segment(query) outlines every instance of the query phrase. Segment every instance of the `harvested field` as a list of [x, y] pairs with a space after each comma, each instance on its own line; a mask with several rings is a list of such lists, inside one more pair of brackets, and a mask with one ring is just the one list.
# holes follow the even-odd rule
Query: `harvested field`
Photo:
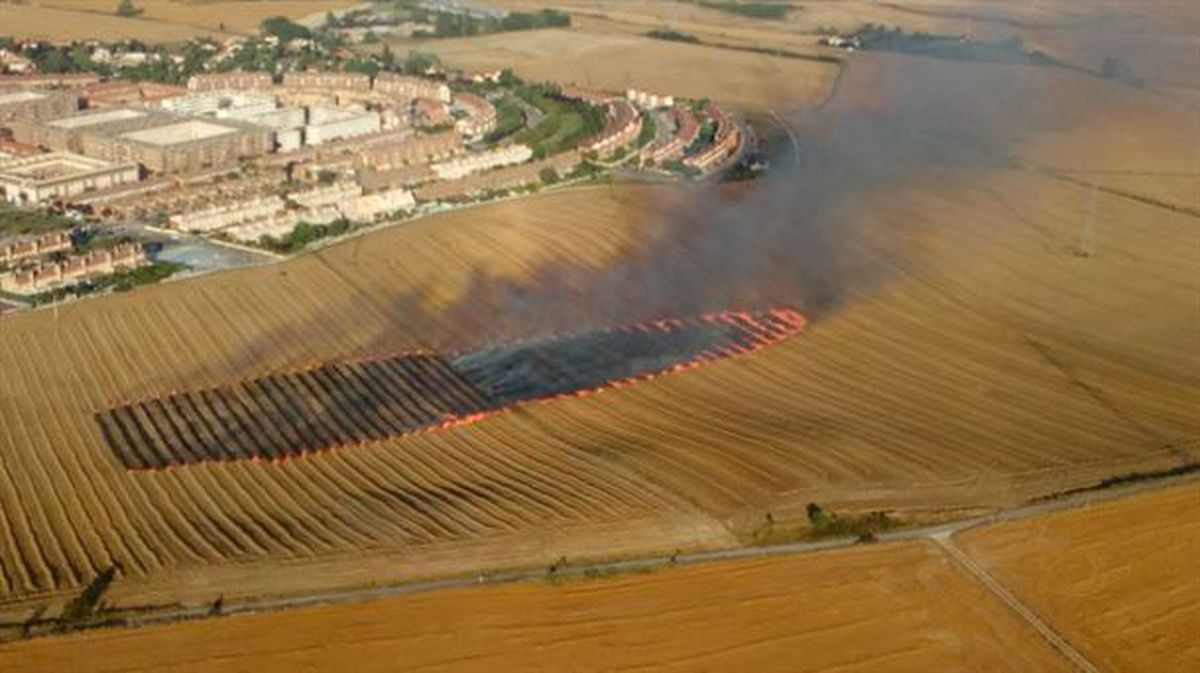
[[392, 671], [398, 667], [434, 671], [631, 671], [640, 670], [869, 671], [960, 670], [1065, 672], [1070, 669], [1046, 643], [930, 545], [914, 543], [860, 548], [779, 559], [709, 564], [639, 575], [552, 584], [527, 584], [448, 591], [351, 605], [331, 606], [142, 629], [88, 633], [0, 647], [0, 668], [9, 673], [42, 670], [113, 671], [261, 671], [340, 670], [351, 660], [357, 672]]
[[587, 33], [575, 30], [542, 30], [531, 33], [511, 33], [419, 43], [418, 47], [436, 52], [448, 65], [473, 71], [510, 67], [523, 78], [585, 85], [597, 88], [622, 91], [630, 87], [694, 98], [708, 98], [734, 106], [754, 108], [803, 106], [817, 102], [827, 95], [838, 72], [835, 64], [785, 58], [657, 40], [632, 35]]
[[[550, 524], [609, 548], [634, 540], [644, 549], [720, 542], [716, 521], [758, 521], [768, 507], [781, 518], [810, 501], [923, 506], [996, 504], [1143, 465], [1170, 463], [1196, 435], [1196, 245], [1179, 245], [1197, 235], [1191, 219], [1130, 201], [1101, 216], [1120, 223], [1093, 258], [1083, 262], [1071, 254], [1087, 191], [1045, 177], [1002, 171], [981, 184], [912, 188], [887, 200], [889, 216], [918, 223], [912, 270], [817, 324], [808, 336], [763, 351], [602, 395], [536, 407], [484, 423], [279, 466], [233, 463], [134, 476], [113, 460], [91, 415], [114, 399], [137, 399], [296, 367], [304, 363], [420, 345], [394, 288], [416, 289], [435, 304], [455, 301], [477, 266], [502, 275], [520, 275], [542, 260], [570, 255], [589, 265], [610, 258], [662, 192], [647, 188], [579, 190], [437, 217], [351, 242], [274, 267], [238, 271], [91, 301], [0, 321], [0, 354], [7, 394], [0, 399], [3, 433], [3, 577], [9, 598], [70, 589], [115, 559], [128, 569], [116, 600], [188, 595], [200, 600], [273, 585], [266, 577], [292, 577], [291, 588], [346, 581], [366, 565], [359, 554], [338, 566], [339, 554], [362, 546], [420, 559], [426, 545], [460, 544], [461, 554], [420, 566], [381, 563], [374, 579], [470, 568], [491, 560], [535, 562], [580, 549], [565, 539], [540, 547], [540, 530]], [[325, 572], [307, 574], [239, 563], [233, 576], [219, 566], [254, 559], [322, 560]], [[429, 328], [486, 334], [487, 317], [477, 311]], [[606, 526], [653, 525], [657, 539], [626, 527], [606, 538]], [[959, 211], [973, 211], [979, 226], [964, 229]]]
[[1187, 671], [1200, 666], [1200, 579], [1195, 568], [1200, 555], [1200, 522], [1195, 514], [1200, 506], [1200, 485], [1194, 483], [1131, 498], [960, 533], [958, 541], [995, 576], [1089, 658], [1108, 671]]
[[[348, 241], [284, 263], [160, 285], [0, 320], [0, 596], [13, 611], [70, 592], [116, 560], [125, 568], [111, 599], [119, 603], [190, 601], [400, 579], [581, 556], [730, 544], [773, 514], [777, 521], [802, 520], [807, 501], [842, 508], [948, 508], [997, 506], [1116, 473], [1173, 465], [1195, 456], [1200, 433], [1199, 279], [1200, 234], [1195, 217], [1134, 199], [1114, 198], [1091, 210], [1089, 189], [1013, 163], [970, 170], [916, 170], [860, 196], [839, 217], [873, 235], [849, 242], [878, 279], [846, 288], [836, 309], [821, 315], [804, 338], [600, 395], [536, 405], [477, 424], [274, 464], [238, 461], [130, 474], [108, 449], [93, 414], [119, 400], [141, 400], [381, 353], [483, 346], [513, 338], [505, 319], [528, 297], [477, 292], [512, 279], [528, 279], [552, 262], [602, 269], [664, 236], [661, 216], [696, 200], [683, 190], [617, 184], [565, 191], [439, 215]], [[1118, 92], [1097, 82], [1061, 121], [1058, 132], [1102, 133], [1093, 116]], [[1026, 83], [1064, 74], [1043, 69], [987, 68], [938, 62], [936, 79], [1007, 76]], [[1109, 159], [1082, 140], [1071, 170], [1093, 170]], [[1081, 225], [1094, 217], [1094, 254], [1077, 256]], [[862, 96], [854, 65], [843, 83], [849, 101]]]
[[116, 3], [105, 0], [41, 0], [29, 3], [0, 3], [0, 35], [58, 40], [85, 39], [137, 39], [149, 42], [181, 41], [196, 36], [255, 32], [263, 18], [280, 15], [295, 19], [359, 4], [351, 0], [303, 0], [229, 1], [139, 0], [135, 3], [142, 12], [137, 18], [125, 18], [114, 16]]
[[130, 39], [160, 42], [182, 41], [194, 36], [213, 35], [217, 31], [189, 26], [147, 20], [131, 19], [96, 13], [25, 4], [1, 3], [0, 8], [0, 30], [2, 34], [39, 39], [63, 41], [89, 39], [113, 40]]

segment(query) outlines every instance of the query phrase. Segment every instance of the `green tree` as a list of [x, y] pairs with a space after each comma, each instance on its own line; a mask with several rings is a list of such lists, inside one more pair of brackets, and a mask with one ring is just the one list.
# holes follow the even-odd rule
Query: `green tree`
[[116, 15], [123, 17], [134, 17], [140, 14], [142, 10], [141, 10], [135, 6], [132, 0], [120, 0], [115, 11]]
[[45, 73], [55, 73], [70, 72], [72, 64], [66, 55], [60, 50], [56, 48], [51, 48], [38, 54], [33, 58], [39, 71]]
[[556, 170], [552, 167], [547, 166], [539, 172], [539, 176], [542, 182], [548, 185], [556, 184], [560, 179]]
[[411, 73], [421, 73], [425, 72], [432, 67], [440, 64], [440, 59], [435, 53], [419, 50], [411, 50], [404, 64], [404, 71]]
[[92, 69], [94, 64], [86, 47], [80, 44], [72, 47], [69, 53], [69, 57], [74, 69], [84, 71]]
[[76, 624], [92, 616], [101, 599], [114, 579], [117, 571], [116, 566], [110, 566], [95, 577], [79, 595], [64, 607], [61, 619], [67, 625]]
[[261, 30], [266, 33], [274, 36], [285, 42], [290, 40], [311, 37], [311, 32], [305, 27], [290, 20], [283, 16], [275, 16], [263, 20], [260, 25]]

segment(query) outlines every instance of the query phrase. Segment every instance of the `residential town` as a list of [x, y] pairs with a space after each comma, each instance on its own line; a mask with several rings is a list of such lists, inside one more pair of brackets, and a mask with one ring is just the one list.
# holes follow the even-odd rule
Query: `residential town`
[[[620, 169], [684, 178], [713, 174], [743, 152], [744, 137], [738, 121], [710, 102], [681, 99], [666, 92], [597, 90], [583, 85], [524, 82], [510, 71], [450, 72], [415, 52], [402, 62], [389, 53], [364, 61], [311, 36], [283, 39], [265, 26], [262, 37], [192, 41], [172, 53], [139, 50], [134, 43], [106, 44], [94, 40], [54, 46], [30, 41], [0, 41], [0, 192], [11, 207], [68, 213], [102, 227], [130, 227], [278, 253], [296, 252], [318, 239], [450, 207], [603, 176]], [[12, 299], [66, 286], [152, 261], [128, 239], [112, 251], [52, 261], [45, 255], [64, 252], [61, 242], [40, 254], [6, 258], [0, 289]], [[42, 72], [48, 47], [87, 67], [71, 72]], [[266, 47], [281, 55], [266, 72], [244, 55]], [[39, 250], [41, 243], [6, 232], [6, 247]], [[160, 82], [143, 76], [148, 65], [158, 68]]]

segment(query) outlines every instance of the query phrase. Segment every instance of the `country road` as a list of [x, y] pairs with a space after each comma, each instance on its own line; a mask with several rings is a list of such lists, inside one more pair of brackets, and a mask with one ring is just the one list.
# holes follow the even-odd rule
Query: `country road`
[[1088, 673], [1099, 673], [1099, 669], [1065, 640], [1060, 634], [1047, 624], [964, 551], [955, 544], [949, 532], [934, 534], [931, 539], [940, 547], [962, 568], [971, 575], [1033, 628], [1079, 670]]

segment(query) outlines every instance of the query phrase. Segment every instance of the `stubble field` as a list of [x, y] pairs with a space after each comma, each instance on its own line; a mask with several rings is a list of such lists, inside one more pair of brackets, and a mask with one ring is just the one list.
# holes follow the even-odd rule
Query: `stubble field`
[[971, 531], [958, 537], [959, 542], [1017, 595], [1105, 670], [1184, 671], [1200, 666], [1200, 579], [1196, 572], [1196, 559], [1200, 557], [1200, 524], [1195, 515], [1200, 504], [1200, 486], [1191, 484], [1137, 497]]
[[510, 66], [522, 78], [575, 84], [606, 90], [621, 91], [634, 88], [693, 98], [709, 98], [730, 105], [758, 109], [781, 105], [790, 108], [814, 104], [827, 95], [838, 70], [835, 64], [663, 41], [627, 34], [555, 29], [420, 42], [406, 41], [400, 44], [434, 52], [449, 66], [475, 72]]
[[[1200, 321], [1200, 235], [1194, 214], [1107, 192], [1060, 179], [1119, 171], [1168, 171], [1182, 180], [1197, 173], [1194, 111], [1186, 94], [1143, 91], [1055, 70], [928, 62], [946, 82], [982, 74], [1025, 87], [1010, 106], [1046, 105], [1056, 125], [1015, 146], [1011, 164], [968, 172], [926, 170], [862, 196], [847, 215], [872, 237], [853, 243], [879, 282], [847, 289], [839, 309], [821, 316], [806, 335], [757, 354], [589, 398], [542, 405], [476, 425], [273, 465], [246, 462], [131, 475], [109, 454], [91, 414], [117, 403], [298, 367], [317, 361], [494, 337], [506, 304], [458, 305], [465, 291], [531, 275], [550, 260], [602, 268], [663, 234], [656, 217], [691, 199], [678, 189], [617, 185], [575, 190], [437, 216], [347, 242], [282, 264], [171, 283], [0, 321], [0, 606], [23, 617], [33, 605], [65, 596], [115, 561], [125, 568], [112, 596], [118, 604], [212, 601], [217, 596], [289, 593], [571, 558], [732, 544], [752, 535], [769, 511], [780, 522], [801, 521], [808, 501], [840, 508], [894, 508], [909, 512], [1000, 506], [1116, 473], [1176, 465], [1196, 457]], [[795, 102], [812, 101], [826, 71], [788, 74], [753, 54], [740, 67], [678, 69], [670, 63], [707, 58], [680, 45], [606, 37], [572, 47], [562, 31], [542, 31], [516, 49], [505, 35], [443, 44], [489, 68], [521, 63], [578, 80], [594, 67], [622, 89], [627, 66], [611, 55], [649, 48], [668, 64], [630, 84], [699, 96], [727, 89], [744, 104], [777, 104], [767, 88], [797, 86]], [[866, 56], [854, 62], [831, 110], [886, 106], [890, 68], [919, 60]], [[1154, 181], [1134, 195], [1188, 203], [1189, 191]], [[1090, 219], [1089, 257], [1077, 255]], [[740, 53], [714, 50], [724, 62]]]
[[62, 669], [132, 673], [168, 669], [181, 672], [335, 670], [352, 660], [361, 672], [405, 670], [438, 671], [640, 671], [746, 670], [783, 672], [912, 670], [1065, 671], [1070, 669], [1049, 646], [929, 544], [909, 543], [776, 559], [719, 563], [611, 578], [477, 588], [270, 614], [231, 617], [201, 623], [150, 627], [132, 632], [96, 632], [0, 648], [0, 667], [9, 672]]
[[143, 12], [133, 19], [115, 16], [116, 3], [105, 0], [40, 0], [26, 3], [0, 2], [0, 35], [58, 40], [93, 39], [111, 40], [136, 39], [151, 43], [182, 41], [192, 37], [255, 32], [263, 19], [280, 15], [295, 19], [355, 5], [352, 0], [308, 0], [224, 1], [140, 0], [134, 3]]
[[854, 216], [892, 243], [882, 248], [861, 243], [869, 264], [885, 270], [879, 283], [850, 290], [841, 308], [820, 318], [805, 335], [756, 354], [594, 397], [544, 405], [468, 427], [274, 465], [236, 462], [155, 473], [126, 474], [106, 448], [90, 414], [112, 404], [300, 366], [313, 361], [437, 344], [440, 339], [485, 340], [505, 318], [494, 305], [457, 306], [464, 291], [505, 278], [523, 278], [552, 258], [601, 267], [662, 233], [654, 214], [687, 197], [672, 189], [620, 186], [576, 190], [443, 215], [355, 240], [279, 265], [169, 284], [0, 321], [0, 365], [6, 373], [0, 458], [3, 590], [10, 601], [72, 589], [115, 560], [127, 568], [114, 596], [119, 601], [194, 600], [467, 571], [480, 567], [542, 563], [558, 557], [728, 544], [753, 532], [770, 510], [778, 520], [802, 519], [804, 503], [925, 509], [992, 506], [1131, 469], [1173, 465], [1195, 455], [1197, 388], [1197, 231], [1193, 217], [1130, 199], [1108, 198], [1096, 211], [1095, 255], [1075, 255], [1090, 190], [1039, 173], [995, 169], [967, 176], [932, 173], [872, 194], [856, 206]]

